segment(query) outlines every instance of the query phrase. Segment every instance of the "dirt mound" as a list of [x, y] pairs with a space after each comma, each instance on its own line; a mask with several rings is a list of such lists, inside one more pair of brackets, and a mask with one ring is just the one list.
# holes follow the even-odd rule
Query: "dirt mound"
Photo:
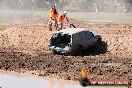
[[28, 25], [20, 26], [9, 28], [4, 31], [0, 34], [0, 47], [12, 48], [16, 48], [29, 49], [38, 50], [47, 51], [48, 47], [47, 48], [48, 44], [48, 39], [50, 36], [52, 32], [49, 32], [47, 28], [47, 24], [31, 24], [33, 25]]

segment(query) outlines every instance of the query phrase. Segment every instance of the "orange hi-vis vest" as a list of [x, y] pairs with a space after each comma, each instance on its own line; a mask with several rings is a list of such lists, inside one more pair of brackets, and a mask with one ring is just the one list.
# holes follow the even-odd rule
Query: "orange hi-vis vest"
[[59, 14], [53, 14], [52, 19], [57, 19], [58, 15]]
[[50, 13], [50, 18], [54, 20], [55, 18], [56, 20], [58, 16], [59, 15], [55, 13], [55, 11], [56, 9], [51, 8]]
[[62, 23], [63, 23], [66, 18], [66, 16], [65, 15], [61, 15], [59, 19], [59, 22]]
[[88, 77], [89, 75], [89, 73], [88, 72], [83, 69], [85, 68], [82, 68], [82, 77]]
[[53, 14], [53, 9], [51, 7], [50, 14], [50, 18], [52, 18]]

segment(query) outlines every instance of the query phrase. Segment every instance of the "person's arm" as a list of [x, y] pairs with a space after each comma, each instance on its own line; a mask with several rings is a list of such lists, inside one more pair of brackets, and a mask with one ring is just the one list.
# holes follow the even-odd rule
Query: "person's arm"
[[51, 20], [52, 18], [52, 10], [51, 8], [49, 13]]
[[54, 13], [54, 14], [58, 14], [57, 10], [55, 8]]
[[66, 19], [68, 23], [69, 21], [68, 17], [67, 16]]

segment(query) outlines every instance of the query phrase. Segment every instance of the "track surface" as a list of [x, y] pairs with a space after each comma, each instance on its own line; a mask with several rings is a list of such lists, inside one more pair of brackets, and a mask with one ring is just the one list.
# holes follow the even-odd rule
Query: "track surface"
[[[80, 56], [78, 56], [53, 55], [48, 49], [48, 40], [51, 35], [53, 31], [49, 32], [47, 28], [47, 20], [45, 20], [41, 19], [41, 20], [31, 24], [27, 25], [17, 25], [0, 32], [0, 69], [3, 70], [20, 72], [21, 73], [26, 72], [30, 72], [35, 75], [52, 78], [51, 77], [62, 79], [74, 80], [78, 80], [81, 76], [81, 68], [83, 67], [90, 72], [90, 78], [93, 79], [128, 79], [132, 80], [132, 57], [131, 59], [132, 53], [132, 25], [100, 24], [92, 24], [75, 21], [74, 19], [74, 23], [79, 25], [79, 27], [84, 27], [96, 34], [100, 34], [103, 38], [103, 51], [104, 52], [93, 49], [87, 51], [86, 50], [84, 54]], [[65, 27], [69, 27], [66, 24]]]

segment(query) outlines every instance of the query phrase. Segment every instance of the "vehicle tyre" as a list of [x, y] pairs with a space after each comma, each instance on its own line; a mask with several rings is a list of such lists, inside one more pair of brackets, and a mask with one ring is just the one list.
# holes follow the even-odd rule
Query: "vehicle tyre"
[[79, 82], [80, 82], [81, 86], [85, 87], [91, 84], [90, 80], [86, 77], [82, 77]]

